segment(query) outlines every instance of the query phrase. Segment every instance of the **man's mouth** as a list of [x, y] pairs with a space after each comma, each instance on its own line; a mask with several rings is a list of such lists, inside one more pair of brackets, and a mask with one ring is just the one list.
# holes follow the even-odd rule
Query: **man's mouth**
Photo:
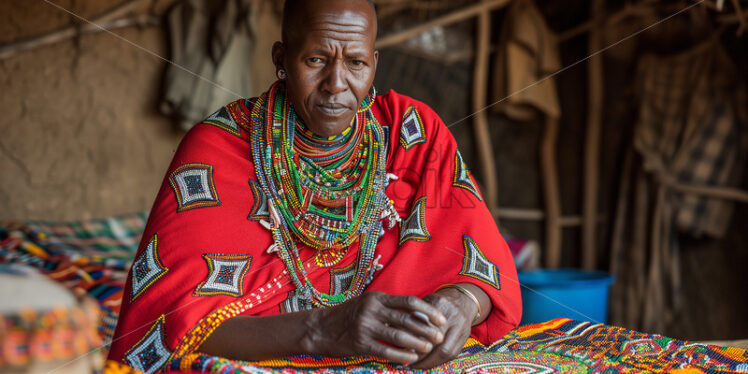
[[334, 103], [323, 103], [316, 106], [323, 114], [330, 116], [339, 116], [349, 109], [342, 104]]

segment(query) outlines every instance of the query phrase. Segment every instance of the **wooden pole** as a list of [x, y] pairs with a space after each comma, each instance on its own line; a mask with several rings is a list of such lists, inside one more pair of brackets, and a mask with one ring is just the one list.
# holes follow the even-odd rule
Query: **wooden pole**
[[589, 103], [585, 145], [583, 202], [582, 213], [583, 218], [582, 235], [582, 268], [589, 270], [595, 269], [597, 260], [596, 235], [597, 225], [596, 221], [598, 205], [599, 151], [602, 117], [603, 95], [603, 66], [602, 57], [598, 52], [602, 46], [602, 26], [599, 22], [604, 18], [605, 5], [604, 0], [592, 0], [592, 17], [596, 25], [590, 30], [588, 46], [588, 52], [591, 57], [588, 62], [588, 89]]
[[461, 9], [422, 24], [381, 38], [375, 43], [375, 49], [384, 48], [396, 45], [407, 40], [412, 37], [417, 35], [434, 27], [447, 25], [471, 18], [476, 16], [504, 6], [508, 4], [511, 0], [486, 0], [475, 5]]
[[732, 0], [733, 5], [735, 9], [735, 14], [738, 15], [738, 20], [740, 25], [736, 34], [740, 37], [748, 26], [748, 22], [745, 19], [743, 12], [742, 7], [739, 0]]
[[748, 191], [727, 187], [721, 187], [675, 183], [673, 184], [667, 184], [667, 186], [682, 193], [713, 198], [735, 201], [744, 203], [748, 203]]
[[541, 142], [540, 153], [542, 184], [544, 203], [546, 209], [545, 232], [545, 265], [549, 268], [556, 268], [560, 267], [561, 253], [562, 226], [561, 224], [561, 206], [558, 182], [558, 176], [556, 164], [556, 147], [559, 123], [557, 118], [553, 118], [546, 116], [544, 134]]
[[[485, 187], [484, 195], [487, 205], [491, 212], [496, 212], [498, 207], [498, 189], [494, 154], [492, 148], [487, 116], [486, 108], [490, 41], [490, 16], [491, 8], [484, 7], [478, 17], [476, 31], [476, 51], [473, 78], [472, 109], [475, 114], [474, 119], [474, 130], [476, 144], [480, 161], [481, 173]], [[487, 1], [482, 4], [497, 3], [494, 1]]]
[[[544, 211], [539, 209], [521, 208], [506, 207], [502, 206], [494, 215], [495, 219], [499, 219], [525, 221], [545, 221], [547, 215]], [[571, 215], [573, 216], [560, 216], [558, 219], [558, 224], [562, 227], [574, 227], [582, 225], [582, 216]], [[602, 216], [597, 217], [597, 223], [602, 223], [606, 221], [608, 217]]]
[[[90, 23], [84, 23], [79, 27], [72, 25], [43, 34], [15, 41], [0, 45], [0, 60], [10, 57], [24, 51], [29, 50], [50, 44], [73, 37], [80, 32], [92, 32], [101, 31], [100, 28]], [[132, 11], [149, 0], [130, 0], [114, 7], [90, 21], [105, 29], [126, 27], [137, 24], [151, 24], [155, 22], [155, 17], [145, 15], [137, 17], [128, 18], [111, 22], [110, 21]], [[105, 25], [101, 23], [110, 22]]]

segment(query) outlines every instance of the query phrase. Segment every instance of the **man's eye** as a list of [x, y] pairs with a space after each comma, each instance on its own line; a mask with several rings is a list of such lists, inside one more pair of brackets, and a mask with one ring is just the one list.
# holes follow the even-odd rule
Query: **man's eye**
[[365, 64], [364, 61], [360, 60], [354, 60], [350, 63], [352, 63], [352, 65], [357, 66], [361, 66]]
[[321, 61], [322, 60], [318, 57], [312, 57], [307, 60], [311, 63], [317, 63]]

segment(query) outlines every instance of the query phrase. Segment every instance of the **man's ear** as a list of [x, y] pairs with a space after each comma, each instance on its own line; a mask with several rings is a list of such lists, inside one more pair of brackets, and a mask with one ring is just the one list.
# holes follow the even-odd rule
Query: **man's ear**
[[285, 50], [285, 46], [281, 41], [276, 41], [272, 47], [272, 57], [273, 63], [277, 70], [284, 69]]
[[374, 50], [374, 55], [373, 53], [374, 59], [374, 69], [376, 73], [376, 70], [378, 62], [379, 51], [378, 50]]

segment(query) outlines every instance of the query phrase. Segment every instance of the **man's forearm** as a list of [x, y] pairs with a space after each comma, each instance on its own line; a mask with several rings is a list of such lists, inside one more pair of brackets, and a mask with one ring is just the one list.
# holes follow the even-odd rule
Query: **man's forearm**
[[261, 317], [247, 316], [236, 316], [222, 323], [208, 338], [198, 350], [203, 353], [232, 359], [249, 361], [291, 356], [302, 354], [313, 354], [318, 352], [310, 352], [309, 349], [314, 347], [305, 346], [306, 334], [308, 330], [308, 324], [317, 310], [309, 310], [300, 312]]
[[[439, 327], [447, 322], [444, 316], [438, 309], [418, 297], [391, 295], [379, 292], [369, 292], [335, 306], [279, 315], [262, 317], [242, 316], [233, 317], [222, 324], [210, 335], [198, 350], [204, 353], [238, 360], [253, 361], [305, 354], [331, 356], [372, 355], [395, 362], [413, 362], [421, 354], [429, 352], [433, 346], [442, 342], [444, 337]], [[416, 312], [425, 315], [431, 323], [425, 323], [412, 315]]]

